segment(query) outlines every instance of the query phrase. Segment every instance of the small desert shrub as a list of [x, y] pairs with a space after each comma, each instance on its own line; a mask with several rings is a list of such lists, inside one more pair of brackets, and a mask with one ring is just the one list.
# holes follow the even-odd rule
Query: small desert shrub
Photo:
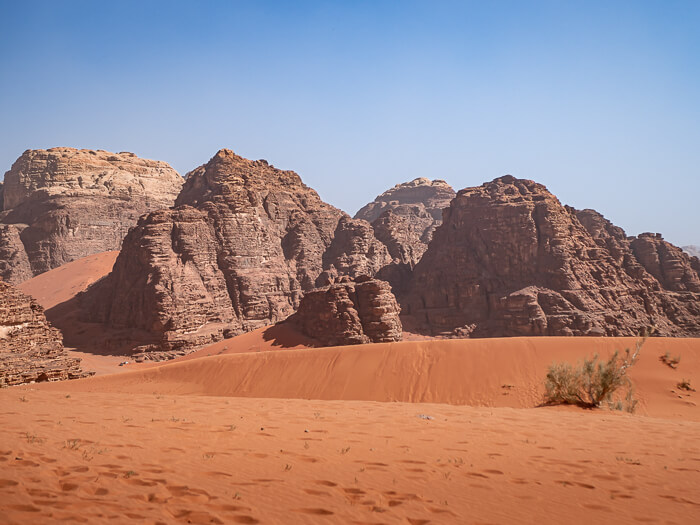
[[660, 360], [665, 364], [671, 368], [676, 369], [681, 359], [680, 355], [671, 358], [670, 352], [666, 352], [664, 355], [660, 356]]
[[690, 391], [695, 391], [695, 389], [691, 387], [690, 380], [683, 379], [681, 382], [677, 383], [677, 388], [681, 390]]
[[[638, 359], [640, 351], [651, 331], [644, 331], [641, 338], [636, 344], [634, 350], [626, 349], [623, 357], [617, 350], [608, 360], [601, 360], [597, 354], [585, 359], [576, 366], [566, 362], [551, 364], [547, 374], [545, 384], [545, 404], [571, 404], [589, 408], [599, 407], [606, 403], [610, 408], [633, 412], [637, 404], [630, 380], [626, 374], [628, 368], [635, 364]], [[620, 399], [614, 399], [614, 394], [622, 388], [627, 388], [625, 396]]]

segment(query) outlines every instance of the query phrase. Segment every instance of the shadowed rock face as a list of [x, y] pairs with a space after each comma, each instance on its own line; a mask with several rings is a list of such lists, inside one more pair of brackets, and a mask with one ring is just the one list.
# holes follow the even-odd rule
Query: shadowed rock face
[[174, 209], [157, 211], [143, 217], [125, 239], [122, 250], [110, 275], [87, 292], [81, 300], [86, 317], [114, 328], [137, 329], [153, 340], [140, 350], [155, 351], [186, 350], [228, 336], [244, 332], [282, 320], [295, 311], [304, 292], [312, 289], [323, 268], [323, 256], [344, 213], [322, 201], [315, 191], [304, 185], [296, 172], [278, 170], [263, 160], [251, 161], [238, 156], [229, 150], [221, 150], [206, 164], [190, 172]]
[[62, 345], [61, 333], [47, 322], [42, 309], [35, 301], [4, 281], [0, 280], [0, 386], [7, 386], [38, 381], [52, 381], [84, 377], [89, 374], [82, 371], [80, 367], [80, 359], [68, 357]]
[[435, 232], [433, 241], [413, 273], [409, 289], [400, 299], [403, 310], [419, 328], [433, 334], [489, 336], [540, 335], [632, 335], [647, 325], [657, 325], [662, 335], [692, 335], [700, 333], [700, 295], [697, 288], [699, 274], [691, 267], [689, 258], [656, 236], [644, 236], [629, 242], [622, 231], [591, 210], [580, 212], [564, 207], [543, 185], [506, 175], [482, 186], [461, 190], [444, 213], [444, 222]]
[[402, 328], [399, 316], [400, 309], [388, 283], [384, 281], [362, 277], [356, 283], [347, 279], [323, 288], [307, 292], [302, 300], [298, 310], [288, 321], [300, 329], [302, 333], [317, 340], [321, 346], [331, 346], [401, 341]]
[[141, 159], [130, 153], [116, 153], [68, 148], [53, 148], [48, 150], [26, 150], [5, 175], [0, 212], [0, 276], [10, 282], [17, 283], [76, 259], [99, 252], [119, 249], [128, 229], [135, 225], [141, 215], [151, 210], [172, 206], [184, 181], [167, 163]]

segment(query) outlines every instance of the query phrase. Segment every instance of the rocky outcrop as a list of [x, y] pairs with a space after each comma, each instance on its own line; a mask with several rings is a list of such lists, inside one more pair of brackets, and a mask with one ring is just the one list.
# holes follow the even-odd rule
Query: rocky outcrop
[[8, 282], [18, 283], [29, 279], [33, 277], [32, 269], [23, 243], [21, 239], [22, 226], [11, 224], [4, 224], [0, 223], [0, 279], [4, 279]]
[[4, 209], [4, 182], [0, 182], [0, 211], [1, 213]]
[[376, 197], [374, 201], [365, 206], [355, 214], [355, 219], [364, 219], [372, 224], [377, 239], [385, 244], [395, 264], [405, 264], [412, 268], [419, 261], [432, 238], [433, 232], [442, 223], [442, 210], [448, 206], [455, 195], [454, 191], [445, 181], [417, 178], [410, 182], [399, 184]]
[[364, 275], [373, 276], [379, 272], [385, 266], [393, 262], [386, 246], [375, 237], [375, 233], [372, 227], [367, 221], [350, 218], [346, 216], [341, 218], [334, 232], [331, 244], [323, 255], [323, 265], [324, 271], [317, 280], [317, 286], [323, 286], [332, 282], [339, 276], [346, 276], [353, 278]]
[[[26, 150], [5, 175], [2, 193], [3, 205], [0, 214], [0, 224], [5, 225], [5, 234], [0, 234], [1, 276], [10, 282], [19, 283], [28, 277], [24, 260], [29, 260], [32, 276], [85, 256], [100, 252], [119, 249], [125, 235], [142, 214], [152, 210], [172, 206], [184, 180], [165, 162], [141, 159], [131, 153], [116, 153], [68, 148], [53, 148], [48, 150]], [[14, 234], [8, 230], [7, 226], [16, 228]], [[21, 242], [21, 248], [16, 242], [17, 234]], [[14, 252], [14, 258], [8, 258]]]
[[251, 161], [238, 156], [229, 150], [221, 150], [206, 164], [190, 172], [174, 209], [156, 211], [143, 217], [127, 236], [112, 272], [80, 298], [85, 318], [115, 329], [127, 328], [137, 337], [132, 344], [139, 351], [185, 352], [200, 345], [280, 321], [295, 311], [304, 292], [312, 289], [323, 268], [323, 255], [331, 243], [343, 212], [323, 202], [315, 191], [304, 185], [296, 173], [277, 169], [263, 160]]
[[302, 299], [298, 311], [286, 321], [291, 323], [307, 336], [317, 340], [321, 346], [349, 345], [375, 342], [392, 342], [401, 340], [402, 328], [399, 316], [400, 309], [388, 283], [383, 281], [362, 276], [354, 282], [347, 278], [323, 288], [307, 292]]
[[[434, 334], [468, 336], [563, 335], [633, 335], [645, 326], [656, 325], [662, 335], [700, 335], [700, 295], [695, 284], [700, 276], [690, 271], [688, 258], [656, 236], [644, 236], [629, 241], [622, 231], [591, 210], [577, 211], [563, 206], [545, 187], [534, 182], [505, 176], [478, 187], [461, 190], [444, 213], [444, 224], [435, 231], [433, 241], [413, 273], [409, 289], [400, 299], [402, 307], [409, 320], [422, 330]], [[661, 280], [653, 275], [656, 270]]]
[[35, 301], [4, 281], [0, 280], [0, 386], [9, 386], [24, 383], [80, 378], [91, 374], [82, 371], [80, 367], [80, 359], [69, 357], [64, 350], [60, 332], [47, 322], [42, 309]]

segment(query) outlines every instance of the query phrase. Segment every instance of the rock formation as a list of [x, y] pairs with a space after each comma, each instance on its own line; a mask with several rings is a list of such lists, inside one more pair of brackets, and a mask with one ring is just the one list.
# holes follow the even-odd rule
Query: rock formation
[[377, 239], [386, 245], [391, 256], [396, 264], [407, 264], [412, 268], [419, 261], [432, 238], [433, 232], [442, 223], [442, 210], [448, 206], [455, 195], [454, 190], [444, 181], [418, 178], [410, 182], [399, 184], [378, 196], [356, 213], [355, 219], [364, 219], [372, 224]]
[[17, 283], [76, 259], [99, 252], [119, 249], [124, 236], [143, 213], [172, 205], [184, 181], [166, 162], [140, 159], [131, 153], [110, 153], [105, 151], [79, 150], [71, 148], [53, 148], [48, 150], [26, 150], [5, 175], [0, 214], [0, 276], [9, 282]]
[[83, 372], [80, 367], [80, 359], [69, 357], [64, 350], [60, 332], [49, 325], [43, 313], [43, 309], [31, 298], [0, 279], [0, 386], [9, 386], [24, 383], [79, 378], [90, 374]]
[[200, 345], [274, 323], [287, 317], [295, 311], [304, 292], [312, 289], [323, 268], [323, 254], [329, 246], [344, 213], [322, 201], [315, 191], [304, 185], [296, 172], [278, 170], [263, 160], [251, 161], [238, 156], [229, 150], [221, 150], [206, 164], [190, 172], [174, 209], [157, 211], [144, 216], [126, 237], [112, 273], [81, 297], [85, 317], [90, 320], [105, 323], [112, 329], [128, 328], [142, 340], [142, 351], [183, 352]]
[[386, 246], [375, 237], [375, 233], [371, 225], [366, 220], [352, 219], [346, 216], [341, 218], [334, 232], [332, 242], [323, 256], [323, 266], [325, 270], [317, 280], [317, 286], [327, 285], [339, 276], [346, 276], [353, 278], [364, 275], [373, 276], [387, 265], [392, 263], [392, 259]]
[[418, 328], [433, 334], [467, 336], [564, 335], [632, 335], [647, 325], [656, 325], [662, 335], [700, 335], [700, 277], [687, 256], [655, 235], [644, 235], [629, 240], [622, 231], [591, 210], [577, 211], [563, 206], [545, 187], [530, 181], [504, 176], [482, 186], [461, 190], [445, 212], [443, 225], [436, 230], [433, 241], [414, 271], [408, 291], [400, 300], [404, 312]]
[[304, 295], [297, 312], [287, 320], [299, 329], [304, 334], [315, 339], [323, 346], [351, 345], [373, 342], [392, 342], [401, 340], [402, 328], [399, 316], [400, 309], [388, 283], [384, 281], [360, 276], [355, 283], [346, 277], [337, 282], [326, 287], [308, 292]]

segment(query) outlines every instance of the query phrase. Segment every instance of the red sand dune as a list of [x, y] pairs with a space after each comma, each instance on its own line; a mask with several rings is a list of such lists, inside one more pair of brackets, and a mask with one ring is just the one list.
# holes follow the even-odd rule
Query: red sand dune
[[[409, 342], [280, 351], [250, 352], [251, 334], [246, 335], [246, 353], [233, 353], [169, 363], [117, 375], [96, 377], [81, 381], [46, 386], [67, 391], [144, 393], [252, 397], [299, 398], [303, 399], [388, 401], [524, 408], [537, 406], [542, 400], [542, 387], [547, 368], [553, 361], [576, 361], [593, 353], [606, 356], [615, 350], [633, 346], [635, 338], [513, 338]], [[672, 417], [700, 421], [700, 411], [696, 394], [679, 392], [675, 385], [685, 377], [700, 383], [700, 339], [650, 338], [642, 349], [640, 360], [629, 372], [641, 402], [637, 413], [658, 417]], [[675, 370], [663, 364], [658, 358], [667, 351], [682, 357], [681, 365]], [[234, 352], [237, 338], [228, 340], [228, 352]]]
[[33, 297], [47, 310], [61, 303], [71, 299], [80, 292], [85, 290], [88, 286], [106, 275], [110, 272], [119, 253], [118, 251], [111, 251], [96, 254], [79, 259], [37, 276], [21, 284], [19, 288], [25, 293]]

